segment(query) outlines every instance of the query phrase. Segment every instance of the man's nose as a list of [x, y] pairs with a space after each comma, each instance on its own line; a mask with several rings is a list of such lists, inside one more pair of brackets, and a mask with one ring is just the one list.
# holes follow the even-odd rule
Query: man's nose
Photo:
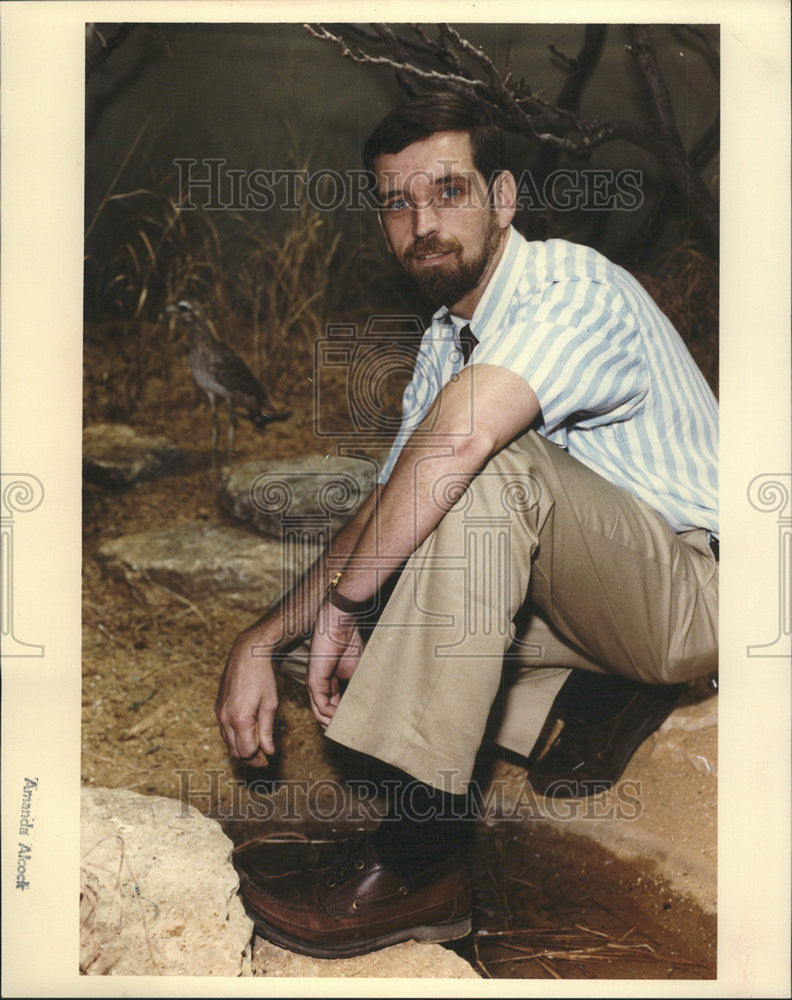
[[413, 210], [413, 233], [415, 237], [423, 238], [435, 232], [438, 228], [437, 211], [435, 205], [430, 201], [423, 205], [416, 205]]

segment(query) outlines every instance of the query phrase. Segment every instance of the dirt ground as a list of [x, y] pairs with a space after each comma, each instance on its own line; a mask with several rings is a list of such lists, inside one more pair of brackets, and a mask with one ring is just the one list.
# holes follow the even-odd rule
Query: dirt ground
[[[284, 810], [267, 808], [268, 781], [339, 779], [346, 759], [321, 738], [301, 689], [286, 677], [281, 684], [277, 762], [271, 771], [252, 774], [231, 764], [216, 724], [213, 707], [219, 676], [234, 637], [253, 620], [251, 610], [224, 605], [209, 595], [199, 599], [155, 586], [135, 587], [103, 575], [94, 556], [100, 544], [123, 534], [198, 520], [214, 525], [237, 525], [216, 503], [217, 476], [209, 470], [210, 416], [208, 405], [192, 388], [185, 361], [150, 382], [146, 399], [129, 422], [141, 433], [165, 434], [188, 454], [185, 469], [127, 490], [108, 491], [86, 484], [84, 494], [83, 783], [185, 799], [220, 821], [235, 843], [284, 829]], [[485, 976], [509, 978], [709, 978], [715, 975], [715, 905], [702, 905], [702, 894], [671, 883], [650, 857], [633, 862], [588, 837], [540, 823], [488, 825], [480, 830], [476, 866], [477, 932], [473, 939], [454, 947]], [[311, 385], [307, 377], [282, 388], [294, 416], [259, 433], [244, 421], [238, 428], [235, 462], [288, 457], [319, 450], [311, 428]], [[702, 774], [683, 764], [657, 777], [667, 835], [684, 840], [690, 828], [689, 803], [702, 800]], [[92, 346], [86, 349], [86, 424], [119, 419], [118, 402], [101, 371], [113, 361], [98, 339]], [[652, 767], [651, 740], [635, 756], [629, 774], [645, 775]], [[515, 762], [497, 761], [498, 772], [516, 787], [523, 779]], [[712, 808], [697, 836], [715, 841], [715, 817]]]

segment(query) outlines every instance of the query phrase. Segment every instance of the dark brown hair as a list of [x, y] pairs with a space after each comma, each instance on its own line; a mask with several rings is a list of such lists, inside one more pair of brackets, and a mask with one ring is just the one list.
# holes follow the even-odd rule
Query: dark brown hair
[[464, 132], [470, 136], [474, 166], [489, 186], [501, 169], [502, 144], [500, 133], [489, 108], [477, 99], [456, 93], [443, 92], [423, 95], [392, 111], [378, 124], [366, 142], [363, 151], [364, 166], [374, 177], [375, 161], [381, 155], [398, 153], [413, 143], [440, 132]]

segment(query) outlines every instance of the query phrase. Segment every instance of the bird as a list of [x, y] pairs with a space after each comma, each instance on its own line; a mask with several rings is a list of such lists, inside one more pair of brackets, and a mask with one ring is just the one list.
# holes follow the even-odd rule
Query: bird
[[228, 444], [229, 465], [233, 459], [234, 438], [238, 406], [256, 428], [261, 429], [271, 422], [287, 419], [291, 414], [290, 410], [277, 410], [270, 395], [241, 358], [215, 336], [203, 309], [198, 303], [186, 300], [165, 306], [164, 314], [175, 316], [178, 323], [187, 331], [189, 366], [195, 381], [208, 397], [212, 408], [212, 469], [216, 464], [219, 428], [218, 399], [224, 400], [229, 413]]

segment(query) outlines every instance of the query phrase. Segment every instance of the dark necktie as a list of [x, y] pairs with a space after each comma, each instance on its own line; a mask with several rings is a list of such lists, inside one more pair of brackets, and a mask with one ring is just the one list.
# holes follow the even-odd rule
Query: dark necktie
[[467, 324], [459, 331], [459, 342], [465, 365], [467, 363], [474, 349], [479, 342], [472, 332], [469, 324]]

